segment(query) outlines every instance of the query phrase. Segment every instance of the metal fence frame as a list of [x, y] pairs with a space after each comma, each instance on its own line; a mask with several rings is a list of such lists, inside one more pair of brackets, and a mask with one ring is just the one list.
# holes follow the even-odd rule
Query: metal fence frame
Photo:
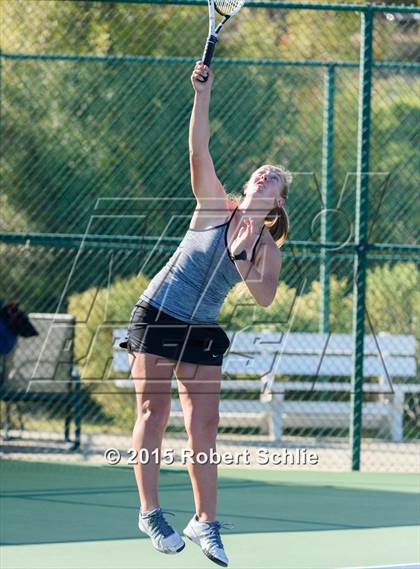
[[[371, 120], [372, 71], [375, 67], [420, 69], [420, 63], [375, 62], [373, 55], [373, 37], [375, 13], [390, 12], [420, 14], [420, 8], [415, 6], [399, 5], [298, 3], [288, 2], [250, 2], [246, 5], [254, 9], [266, 8], [284, 10], [324, 10], [342, 12], [356, 12], [360, 14], [360, 51], [359, 62], [333, 61], [247, 60], [218, 59], [222, 63], [280, 66], [322, 67], [325, 71], [322, 164], [322, 194], [324, 206], [321, 219], [321, 242], [301, 241], [290, 241], [285, 244], [286, 253], [291, 246], [298, 251], [315, 250], [320, 258], [320, 275], [322, 291], [322, 301], [320, 319], [320, 332], [329, 332], [329, 286], [331, 250], [339, 245], [353, 258], [353, 359], [351, 381], [351, 408], [350, 441], [352, 456], [352, 470], [360, 470], [363, 388], [363, 361], [366, 279], [366, 268], [368, 260], [374, 258], [377, 252], [381, 253], [380, 259], [391, 259], [406, 254], [410, 260], [420, 259], [420, 245], [406, 245], [370, 242], [368, 236], [368, 208]], [[355, 242], [344, 244], [332, 243], [332, 220], [331, 216], [333, 189], [334, 147], [334, 106], [336, 69], [345, 67], [359, 68], [359, 82], [355, 230]], [[0, 234], [0, 242], [12, 244], [50, 245], [73, 248], [78, 248], [82, 242], [84, 247], [117, 249], [138, 248], [134, 238], [97, 235], [67, 235], [27, 233], [4, 233]], [[147, 61], [158, 60], [167, 63], [194, 62], [194, 58], [184, 57], [123, 56], [78, 56], [62, 54], [24, 54], [0, 52], [0, 106], [2, 93], [1, 82], [2, 61], [7, 59], [54, 60]], [[93, 0], [97, 3], [180, 5], [206, 5], [205, 1], [187, 0]], [[164, 237], [163, 242], [170, 249], [176, 239]], [[83, 0], [64, 0], [75, 3]]]

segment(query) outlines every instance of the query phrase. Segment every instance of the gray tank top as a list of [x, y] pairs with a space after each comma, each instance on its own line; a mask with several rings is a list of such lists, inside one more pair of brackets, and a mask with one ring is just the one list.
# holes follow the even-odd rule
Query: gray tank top
[[[230, 289], [242, 279], [233, 260], [229, 258], [227, 243], [227, 233], [229, 225], [238, 207], [236, 207], [228, 221], [222, 224], [203, 230], [189, 229], [176, 250], [165, 265], [153, 278], [138, 300], [144, 300], [153, 306], [180, 320], [191, 323], [216, 323], [217, 316], [224, 301]], [[261, 236], [262, 232], [254, 246], [251, 260], [252, 262], [257, 244]]]

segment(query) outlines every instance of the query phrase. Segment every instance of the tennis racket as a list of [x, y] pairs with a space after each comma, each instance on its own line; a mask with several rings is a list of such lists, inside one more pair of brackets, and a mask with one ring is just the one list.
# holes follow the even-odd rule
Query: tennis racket
[[[222, 28], [227, 21], [241, 9], [245, 1], [246, 0], [208, 0], [209, 16], [209, 32], [203, 54], [202, 61], [206, 66], [210, 66], [218, 36]], [[215, 12], [216, 11], [224, 18], [216, 27]], [[199, 81], [206, 82], [208, 77], [204, 77]]]

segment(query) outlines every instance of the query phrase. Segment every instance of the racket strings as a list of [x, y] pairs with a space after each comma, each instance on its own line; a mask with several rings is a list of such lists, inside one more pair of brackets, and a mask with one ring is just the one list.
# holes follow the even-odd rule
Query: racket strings
[[218, 12], [223, 16], [230, 15], [230, 16], [238, 12], [243, 5], [245, 0], [215, 0], [215, 7]]

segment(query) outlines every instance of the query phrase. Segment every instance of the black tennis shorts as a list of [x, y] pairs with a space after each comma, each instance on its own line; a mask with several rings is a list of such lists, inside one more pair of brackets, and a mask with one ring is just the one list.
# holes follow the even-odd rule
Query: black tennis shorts
[[132, 309], [126, 338], [119, 342], [119, 346], [130, 351], [154, 354], [178, 361], [209, 365], [223, 365], [223, 356], [227, 351], [230, 345], [230, 340], [219, 324], [191, 324], [180, 320], [154, 307], [142, 298]]

